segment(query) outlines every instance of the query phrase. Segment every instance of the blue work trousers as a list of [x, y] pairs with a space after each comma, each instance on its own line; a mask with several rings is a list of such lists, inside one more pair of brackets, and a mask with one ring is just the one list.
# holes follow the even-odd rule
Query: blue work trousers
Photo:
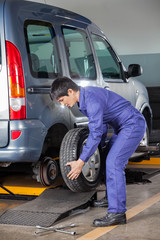
[[146, 128], [146, 124], [144, 119], [142, 115], [136, 113], [137, 112], [133, 113], [133, 117], [129, 120], [124, 125], [120, 130], [117, 135], [115, 133], [112, 137], [108, 145], [109, 151], [106, 160], [106, 185], [107, 189], [106, 193], [108, 198], [108, 213], [122, 213], [126, 212], [126, 187], [125, 168], [128, 162], [128, 160], [137, 148], [144, 135]]

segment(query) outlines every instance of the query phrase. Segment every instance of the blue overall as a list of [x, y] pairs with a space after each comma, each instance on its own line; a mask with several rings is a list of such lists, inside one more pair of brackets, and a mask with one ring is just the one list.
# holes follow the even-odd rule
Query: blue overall
[[104, 135], [107, 135], [108, 124], [114, 129], [114, 134], [111, 139], [108, 146], [109, 150], [106, 160], [106, 180], [108, 203], [108, 213], [124, 213], [126, 210], [126, 189], [125, 168], [129, 158], [135, 151], [144, 135], [146, 129], [146, 125], [145, 120], [142, 114], [131, 105], [127, 100], [115, 93], [102, 88], [94, 87], [88, 87], [84, 88], [80, 88], [79, 109], [84, 115], [88, 117], [89, 121], [89, 134], [86, 145], [84, 145], [80, 158], [82, 160], [86, 163], [93, 153], [94, 154]]

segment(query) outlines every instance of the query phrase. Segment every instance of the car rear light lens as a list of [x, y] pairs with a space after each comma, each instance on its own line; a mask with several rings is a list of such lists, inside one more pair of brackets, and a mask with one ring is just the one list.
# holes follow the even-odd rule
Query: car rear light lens
[[21, 57], [20, 53], [15, 45], [8, 41], [6, 41], [7, 56], [8, 72], [9, 87], [10, 107], [10, 118], [11, 120], [20, 119], [25, 119], [26, 117], [26, 103], [25, 90], [24, 77], [22, 64]]
[[19, 138], [20, 134], [21, 136], [21, 131], [11, 131], [11, 139], [14, 140], [18, 138]]

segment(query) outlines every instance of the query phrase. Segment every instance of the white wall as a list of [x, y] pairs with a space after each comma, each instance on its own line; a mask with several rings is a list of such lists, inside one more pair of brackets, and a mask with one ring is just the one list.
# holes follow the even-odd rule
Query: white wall
[[47, 3], [73, 11], [83, 15], [89, 18], [97, 24], [103, 31], [119, 54], [123, 55], [130, 54], [141, 54], [156, 53], [160, 53], [160, 0], [45, 0]]

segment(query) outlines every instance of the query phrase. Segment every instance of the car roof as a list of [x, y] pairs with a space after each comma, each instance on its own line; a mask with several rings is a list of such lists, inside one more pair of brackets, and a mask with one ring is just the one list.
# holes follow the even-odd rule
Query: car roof
[[[81, 15], [71, 11], [65, 9], [50, 5], [44, 3], [41, 2], [43, 1], [37, 2], [39, 1], [15, 0], [4, 0], [5, 4], [6, 7], [10, 9], [19, 9], [19, 6], [23, 7], [29, 11], [33, 11], [35, 10], [39, 11], [43, 13], [51, 13], [55, 16], [71, 19], [88, 24], [89, 24], [93, 23], [87, 18]], [[19, 13], [15, 12], [15, 16], [16, 15]], [[14, 8], [11, 7], [14, 6]]]

